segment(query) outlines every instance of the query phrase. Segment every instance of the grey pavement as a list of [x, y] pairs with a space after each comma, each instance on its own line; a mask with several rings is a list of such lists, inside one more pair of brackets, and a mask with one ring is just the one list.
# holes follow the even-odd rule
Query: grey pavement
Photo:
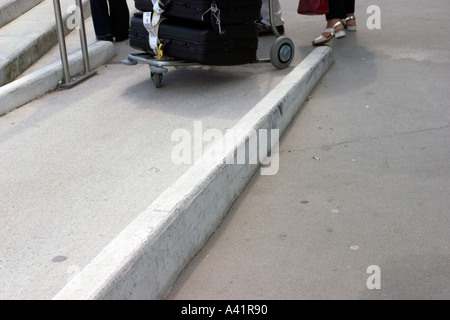
[[[450, 109], [448, 85], [450, 70], [450, 41], [437, 35], [450, 28], [448, 14], [450, 7], [448, 1], [438, 0], [431, 3], [422, 1], [357, 1], [358, 31], [330, 43], [336, 61], [291, 123], [280, 142], [280, 170], [276, 176], [263, 176], [256, 173], [213, 236], [182, 273], [167, 296], [166, 300], [201, 299], [338, 299], [450, 299]], [[323, 28], [316, 22], [322, 18], [288, 17], [288, 24], [292, 18], [303, 27], [307, 21], [313, 21], [315, 28], [303, 28], [295, 39], [298, 46], [306, 46]], [[381, 30], [368, 30], [365, 22], [371, 15], [365, 12], [372, 3], [381, 8]], [[381, 284], [379, 289], [370, 286], [377, 283]]]

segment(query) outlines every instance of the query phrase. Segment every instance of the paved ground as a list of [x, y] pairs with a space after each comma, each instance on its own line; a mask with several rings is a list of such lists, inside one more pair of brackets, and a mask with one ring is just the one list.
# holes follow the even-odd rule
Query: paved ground
[[[7, 114], [0, 118], [1, 195], [0, 272], [0, 299], [50, 299], [78, 272], [82, 269], [122, 230], [171, 184], [188, 169], [189, 165], [177, 166], [170, 160], [173, 146], [171, 135], [174, 130], [180, 128], [192, 131], [196, 120], [201, 120], [204, 128], [215, 128], [225, 132], [253, 107], [314, 49], [306, 44], [296, 44], [298, 49], [291, 67], [283, 70], [276, 70], [270, 63], [232, 67], [209, 67], [201, 66], [173, 69], [164, 76], [162, 88], [156, 89], [150, 79], [149, 67], [145, 65], [130, 67], [119, 63], [132, 51], [126, 43], [115, 44], [117, 55], [110, 63], [97, 69], [97, 75], [71, 90], [56, 90]], [[312, 27], [305, 21], [300, 21], [294, 13], [296, 1], [285, 2], [291, 12], [287, 28], [288, 35], [295, 41], [300, 38], [300, 31]], [[267, 57], [274, 37], [261, 39], [259, 57]], [[87, 23], [89, 43], [94, 41], [91, 24]], [[60, 59], [54, 50], [52, 58], [45, 59]]]
[[[381, 30], [370, 30], [366, 27], [367, 9], [373, 1], [356, 1], [359, 31], [332, 43], [336, 62], [315, 90], [312, 99], [306, 103], [283, 137], [280, 146], [280, 172], [274, 176], [255, 176], [208, 243], [181, 275], [166, 299], [443, 299], [450, 298], [450, 114], [448, 79], [450, 71], [450, 43], [447, 38], [437, 36], [450, 28], [447, 16], [450, 6], [445, 0], [434, 1], [432, 6], [422, 1], [404, 1], [376, 1], [381, 10]], [[298, 46], [307, 46], [323, 26], [312, 31], [307, 27], [295, 38]], [[380, 283], [381, 289], [368, 290], [367, 280], [372, 284]], [[302, 28], [309, 18], [294, 17]], [[293, 17], [286, 10], [289, 24]]]
[[[447, 1], [437, 0], [430, 9], [423, 1], [380, 1], [382, 30], [368, 30], [365, 25], [371, 1], [363, 0], [357, 2], [358, 32], [332, 44], [336, 62], [281, 140], [280, 171], [276, 176], [255, 176], [213, 237], [180, 277], [166, 299], [334, 299], [449, 298], [449, 165], [450, 151], [448, 143], [450, 117], [447, 85], [450, 62], [449, 41], [437, 41], [436, 33], [448, 31]], [[69, 91], [57, 90], [0, 118], [1, 197], [0, 270], [0, 299], [50, 299], [107, 244], [177, 178], [189, 168], [176, 166], [170, 161], [171, 133], [178, 128], [193, 130], [194, 121], [202, 119], [204, 127], [224, 130], [235, 123], [245, 114], [292, 69], [276, 71], [270, 64], [224, 68], [196, 67], [173, 70], [166, 75], [161, 89], [156, 90], [150, 80], [147, 66], [126, 67], [119, 63], [129, 51], [126, 43], [117, 44], [118, 55], [87, 82]], [[295, 41], [297, 52], [292, 68], [313, 50], [309, 43], [324, 28], [321, 17], [303, 17], [295, 14], [296, 0], [282, 1], [285, 14], [287, 34]], [[381, 290], [367, 290], [368, 266], [380, 266]], [[266, 56], [272, 39], [262, 39], [259, 55]]]

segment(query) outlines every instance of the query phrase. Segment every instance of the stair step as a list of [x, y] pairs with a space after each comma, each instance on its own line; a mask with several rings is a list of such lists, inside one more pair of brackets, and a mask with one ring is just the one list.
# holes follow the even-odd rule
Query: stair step
[[[0, 31], [0, 87], [13, 81], [23, 72], [39, 59], [58, 43], [54, 8], [52, 0], [43, 0], [37, 5], [1, 28]], [[60, 0], [65, 35], [69, 34], [73, 30], [68, 27], [67, 20], [73, 18], [73, 13], [67, 10], [76, 3], [74, 0]], [[90, 16], [90, 9], [89, 0], [82, 0], [84, 19]]]
[[43, 1], [44, 0], [0, 0], [0, 28], [17, 18]]

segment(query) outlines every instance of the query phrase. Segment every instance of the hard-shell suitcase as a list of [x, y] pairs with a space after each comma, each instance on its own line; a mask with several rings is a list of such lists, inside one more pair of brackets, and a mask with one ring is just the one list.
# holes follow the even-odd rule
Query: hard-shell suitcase
[[136, 9], [141, 11], [148, 12], [153, 11], [153, 5], [152, 0], [134, 0], [135, 6]]
[[[158, 30], [158, 37], [163, 45], [162, 49], [164, 54], [169, 57], [179, 59], [195, 62], [207, 65], [237, 65], [255, 62], [257, 58], [258, 38], [255, 24], [237, 24], [224, 26], [222, 29], [223, 35], [214, 29], [197, 22], [181, 19], [166, 18], [160, 22]], [[130, 23], [130, 38], [129, 43], [132, 48], [152, 53], [149, 42], [149, 34], [143, 23], [142, 12], [136, 12], [133, 16]]]
[[[219, 25], [234, 24], [251, 23], [257, 21], [261, 15], [262, 0], [172, 0], [169, 2], [162, 0], [163, 3], [168, 3], [167, 7], [162, 16], [188, 19], [210, 24], [214, 26]], [[141, 11], [148, 12], [153, 10], [153, 5], [151, 0], [135, 0], [135, 8]]]

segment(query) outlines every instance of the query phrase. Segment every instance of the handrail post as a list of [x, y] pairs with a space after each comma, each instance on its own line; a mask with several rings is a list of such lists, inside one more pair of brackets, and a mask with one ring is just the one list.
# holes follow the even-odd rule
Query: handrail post
[[80, 32], [79, 30], [80, 36], [80, 40], [82, 48], [82, 51], [84, 59], [85, 73], [90, 72], [90, 67], [88, 50], [87, 43], [85, 27], [84, 21], [84, 17], [82, 4], [82, 0], [76, 0], [77, 5], [80, 10]]
[[56, 22], [58, 41], [60, 50], [61, 60], [63, 68], [64, 82], [69, 82], [70, 81], [70, 77], [69, 66], [68, 62], [66, 46], [64, 32], [62, 15], [61, 14], [61, 10], [60, 1], [58, 0], [53, 0], [54, 6]]
[[63, 83], [59, 84], [60, 87], [66, 89], [70, 88], [80, 83], [96, 73], [96, 71], [91, 71], [90, 68], [89, 57], [83, 13], [82, 0], [76, 0], [76, 5], [80, 11], [80, 32], [80, 40], [84, 64], [84, 73], [77, 78], [72, 78], [70, 73], [65, 38], [62, 14], [61, 13], [61, 9], [60, 0], [53, 0], [56, 22], [58, 41], [60, 50], [61, 60], [63, 68], [63, 75], [64, 79]]

